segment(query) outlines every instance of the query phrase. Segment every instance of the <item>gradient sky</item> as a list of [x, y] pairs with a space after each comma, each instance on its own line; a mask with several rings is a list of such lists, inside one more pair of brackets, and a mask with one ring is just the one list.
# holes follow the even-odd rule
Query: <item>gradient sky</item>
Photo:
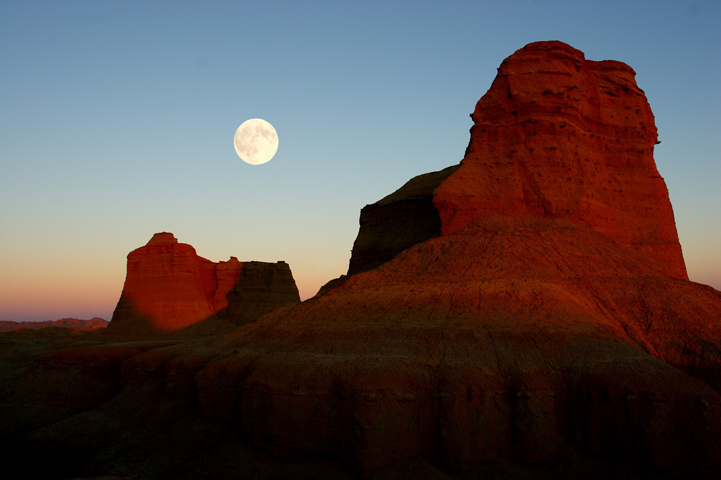
[[[346, 272], [361, 208], [395, 190], [413, 176], [459, 163], [467, 146], [474, 104], [488, 90], [502, 60], [532, 41], [561, 40], [584, 52], [590, 60], [615, 59], [632, 66], [655, 114], [661, 144], [654, 149], [657, 166], [668, 186], [690, 279], [721, 289], [721, 2], [715, 1], [348, 1], [309, 2], [91, 1], [0, 1], [0, 320], [110, 317], [124, 285], [127, 253], [145, 244], [155, 232], [168, 231], [209, 260], [288, 261], [303, 298], [311, 297], [324, 282]], [[280, 145], [275, 158], [261, 167], [244, 164], [233, 151], [233, 134], [242, 121], [257, 117], [270, 121], [279, 133]]]

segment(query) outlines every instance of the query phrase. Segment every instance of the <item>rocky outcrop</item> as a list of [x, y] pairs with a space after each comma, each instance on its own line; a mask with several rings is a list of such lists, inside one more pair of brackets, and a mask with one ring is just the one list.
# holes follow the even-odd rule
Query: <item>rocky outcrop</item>
[[478, 103], [472, 117], [471, 139], [461, 168], [437, 190], [434, 200], [442, 220], [444, 234], [456, 231], [479, 217], [492, 213], [517, 216], [526, 214], [565, 219], [608, 235], [621, 245], [635, 249], [661, 265], [665, 273], [675, 278], [688, 279], [685, 268], [667, 188], [655, 165], [652, 152], [658, 141], [654, 118], [643, 91], [636, 85], [634, 69], [618, 61], [586, 61], [582, 52], [560, 42], [541, 42], [528, 45], [504, 61], [489, 91]]
[[[272, 263], [256, 262], [244, 262], [235, 282], [227, 293], [227, 307], [219, 311], [216, 316], [230, 320], [236, 324], [242, 324], [256, 320], [274, 309], [295, 304], [300, 302], [298, 291], [289, 267], [285, 262]], [[221, 284], [219, 280], [219, 290]]]
[[[434, 238], [407, 249], [382, 266], [354, 276], [312, 301], [266, 316], [261, 324], [215, 342], [213, 347], [233, 354], [203, 366], [194, 376], [203, 414], [226, 422], [236, 418], [257, 447], [271, 450], [341, 457], [367, 475], [413, 458], [427, 458], [463, 470], [508, 459], [518, 464], [542, 466], [575, 465], [568, 452], [579, 451], [586, 455], [574, 468], [601, 457], [604, 467], [628, 465], [634, 469], [660, 475], [710, 478], [721, 462], [721, 293], [709, 287], [667, 277], [640, 252], [620, 246], [607, 236], [564, 220], [527, 217], [490, 216], [455, 233]], [[558, 473], [551, 478], [575, 478]]]
[[[203, 454], [244, 471], [210, 427], [166, 433], [167, 425], [193, 424], [198, 416], [216, 428], [235, 429], [249, 442], [244, 447], [270, 452], [279, 463], [322, 458], [335, 460], [361, 476], [383, 478], [389, 470], [425, 461], [438, 478], [452, 478], [451, 472], [483, 478], [484, 472], [497, 471], [511, 478], [715, 478], [721, 463], [721, 291], [659, 274], [657, 267], [639, 252], [622, 247], [607, 236], [564, 220], [525, 217], [491, 216], [454, 234], [430, 239], [404, 251], [380, 267], [354, 276], [324, 294], [294, 307], [281, 308], [226, 335], [192, 342], [161, 345], [150, 342], [73, 349], [40, 358], [6, 397], [10, 405], [0, 423], [14, 429], [33, 427], [16, 445], [37, 444], [84, 453], [79, 464], [118, 468], [106, 457], [136, 459], [152, 445], [154, 455], [143, 454], [143, 472], [167, 473], [162, 458], [180, 458], [200, 477], [233, 478], [233, 471], [211, 476], [197, 463], [199, 454], [181, 449], [186, 442], [217, 446]], [[28, 397], [49, 407], [29, 409]], [[275, 463], [258, 468], [273, 472]]]
[[[460, 167], [420, 176], [364, 212], [350, 275], [326, 287], [324, 293], [298, 305], [279, 308], [222, 336], [173, 343], [78, 348], [41, 357], [7, 394], [0, 418], [12, 456], [41, 444], [46, 451], [73, 451], [75, 464], [66, 477], [83, 472], [151, 477], [238, 478], [335, 478], [341, 476], [375, 478], [716, 478], [721, 467], [721, 292], [686, 280], [670, 208], [650, 154], [655, 138], [651, 114], [627, 67], [614, 62], [587, 62], [581, 53], [557, 41], [530, 45], [505, 61], [489, 93], [478, 104], [468, 152]], [[543, 90], [507, 113], [504, 104], [538, 88]], [[569, 127], [577, 139], [553, 140]], [[299, 464], [323, 468], [305, 476]], [[533, 153], [546, 146], [544, 160], [534, 160]], [[638, 147], [622, 155], [619, 145]], [[627, 123], [622, 133], [608, 127]], [[614, 118], [631, 107], [623, 121]]]
[[[361, 215], [361, 228], [350, 263], [349, 273], [357, 273], [387, 260], [416, 240], [421, 241], [439, 234], [451, 234], [485, 216], [495, 214], [515, 216], [529, 215], [563, 219], [608, 235], [621, 245], [639, 251], [658, 264], [664, 273], [675, 278], [688, 279], [666, 185], [657, 170], [653, 157], [654, 146], [658, 143], [654, 117], [643, 92], [636, 84], [632, 68], [618, 61], [587, 61], [582, 52], [560, 42], [540, 42], [527, 45], [503, 62], [491, 87], [475, 106], [470, 142], [460, 167], [418, 177], [408, 184], [432, 176], [437, 182], [423, 182], [426, 188], [412, 200], [424, 206], [414, 208], [409, 216], [416, 226], [425, 225], [421, 234], [406, 234], [403, 219], [407, 213], [406, 185], [394, 194], [364, 209]], [[379, 228], [377, 219], [385, 215], [389, 219]], [[397, 216], [401, 219], [399, 227], [393, 226]], [[405, 239], [401, 243], [386, 236]], [[393, 228], [402, 230], [397, 236]]]
[[453, 166], [440, 171], [418, 176], [412, 179], [397, 191], [371, 205], [367, 205], [361, 210], [359, 233], [354, 243], [348, 271], [348, 276], [375, 268], [391, 259], [400, 252], [416, 244], [438, 236], [441, 232], [440, 216], [433, 203], [433, 192], [446, 178], [457, 170], [459, 166]]
[[171, 233], [163, 232], [154, 235], [146, 245], [131, 252], [128, 256], [127, 275], [123, 291], [108, 328], [108, 333], [170, 333], [178, 331], [212, 317], [218, 317], [238, 325], [259, 317], [274, 308], [300, 303], [299, 294], [289, 267], [286, 263], [241, 262], [233, 256], [226, 262], [215, 263], [197, 255], [193, 246], [180, 243]]

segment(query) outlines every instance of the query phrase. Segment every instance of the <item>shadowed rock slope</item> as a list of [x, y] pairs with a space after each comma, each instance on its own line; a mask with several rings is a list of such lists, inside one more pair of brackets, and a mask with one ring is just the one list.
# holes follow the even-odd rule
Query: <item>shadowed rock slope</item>
[[[559, 42], [542, 42], [522, 48], [504, 62], [490, 90], [477, 105], [467, 154], [460, 166], [417, 178], [368, 209], [354, 248], [350, 277], [322, 294], [295, 306], [281, 308], [226, 335], [177, 343], [142, 342], [62, 351], [43, 356], [7, 392], [2, 424], [12, 445], [40, 445], [72, 452], [72, 472], [156, 475], [163, 478], [282, 478], [292, 471], [294, 477], [443, 478], [717, 478], [721, 460], [721, 292], [687, 280], [667, 192], [650, 154], [656, 140], [652, 114], [630, 68], [617, 62], [588, 62], [579, 51]], [[382, 216], [383, 209], [398, 217], [417, 216], [420, 223], [394, 226]]]
[[441, 232], [440, 216], [433, 203], [433, 192], [450, 175], [460, 167], [453, 166], [440, 171], [417, 176], [395, 192], [375, 203], [364, 207], [361, 211], [359, 233], [354, 243], [348, 271], [348, 276], [372, 269], [388, 261], [400, 252], [422, 241], [439, 236]]
[[638, 252], [620, 246], [607, 236], [562, 220], [492, 216], [444, 237], [432, 239], [406, 250], [381, 267], [352, 277], [331, 291], [297, 307], [268, 315], [257, 327], [239, 330], [213, 346], [234, 354], [205, 366], [195, 377], [205, 414], [226, 420], [236, 418], [253, 441], [266, 448], [338, 455], [367, 473], [409, 458], [431, 458], [459, 467], [508, 458], [526, 464], [551, 466], [572, 448], [614, 462], [633, 464], [660, 475], [703, 475], [719, 467], [721, 415], [721, 355], [721, 294], [712, 288], [668, 277]]
[[156, 233], [146, 245], [129, 253], [126, 279], [121, 297], [108, 327], [108, 333], [148, 334], [177, 332], [202, 322], [212, 331], [211, 320], [223, 320], [233, 325], [239, 325], [260, 317], [274, 308], [300, 303], [299, 293], [287, 263], [241, 262], [234, 256], [227, 261], [216, 263], [198, 256], [192, 246], [180, 243], [170, 232]]

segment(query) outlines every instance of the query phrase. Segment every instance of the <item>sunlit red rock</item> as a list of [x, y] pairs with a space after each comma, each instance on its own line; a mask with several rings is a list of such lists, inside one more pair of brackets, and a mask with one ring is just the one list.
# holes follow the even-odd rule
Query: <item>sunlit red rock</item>
[[652, 152], [658, 141], [654, 118], [643, 91], [636, 85], [634, 69], [619, 61], [586, 61], [582, 52], [560, 42], [538, 42], [524, 47], [503, 62], [490, 89], [475, 106], [470, 142], [460, 168], [435, 190], [434, 202], [440, 214], [443, 233], [451, 233], [487, 214], [530, 215], [564, 219], [602, 232], [624, 246], [638, 250], [661, 265], [665, 273], [675, 278], [688, 279], [667, 188], [655, 165]]
[[175, 332], [215, 316], [240, 324], [261, 316], [274, 308], [299, 303], [299, 295], [289, 267], [286, 263], [240, 262], [235, 256], [224, 262], [216, 263], [198, 256], [192, 246], [178, 242], [170, 232], [156, 233], [146, 245], [131, 252], [128, 256], [127, 275], [123, 291], [108, 328], [108, 333], [168, 333]]
[[[292, 478], [311, 464], [321, 469], [304, 478], [716, 478], [721, 467], [721, 291], [687, 281], [667, 193], [650, 154], [656, 140], [653, 117], [629, 67], [616, 62], [588, 62], [579, 51], [556, 41], [528, 45], [505, 61], [494, 84], [477, 106], [467, 154], [461, 166], [423, 175], [363, 211], [348, 276], [328, 286], [323, 293], [301, 304], [279, 308], [226, 334], [187, 342], [79, 348], [42, 356], [6, 396], [15, 410], [0, 411], [2, 425], [27, 444], [73, 452], [102, 474], [132, 462], [149, 476], [169, 476], [168, 458], [184, 460], [183, 472], [205, 478]], [[82, 391], [95, 381], [101, 386], [95, 393]], [[82, 409], [83, 413], [63, 414], [63, 409]], [[230, 449], [227, 438], [242, 439]]]
[[537, 42], [520, 49], [503, 62], [491, 87], [475, 106], [470, 142], [460, 166], [417, 177], [395, 193], [364, 209], [361, 215], [361, 230], [354, 246], [349, 273], [357, 273], [377, 266], [412, 244], [443, 234], [450, 234], [487, 215], [534, 216], [565, 219], [608, 235], [621, 245], [638, 251], [659, 264], [664, 273], [675, 278], [688, 279], [667, 188], [655, 165], [652, 151], [658, 142], [654, 118], [643, 91], [636, 85], [634, 69], [620, 62], [586, 60], [582, 52], [560, 42]]

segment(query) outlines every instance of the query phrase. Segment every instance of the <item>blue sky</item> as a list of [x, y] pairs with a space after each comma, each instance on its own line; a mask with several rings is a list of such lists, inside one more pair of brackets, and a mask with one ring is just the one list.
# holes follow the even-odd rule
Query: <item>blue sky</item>
[[[304, 299], [314, 294], [320, 285], [346, 271], [361, 208], [391, 192], [413, 176], [459, 163], [468, 142], [471, 112], [492, 81], [502, 60], [530, 41], [561, 40], [584, 52], [589, 60], [615, 59], [632, 66], [655, 114], [661, 144], [654, 150], [658, 167], [668, 186], [690, 278], [721, 290], [721, 92], [721, 1], [386, 1], [382, 2], [16, 1], [0, 1], [0, 320], [35, 320], [99, 316], [109, 319], [122, 289], [127, 253], [145, 244], [155, 232], [170, 231], [209, 260], [287, 260]], [[274, 160], [262, 166], [247, 166], [236, 157], [232, 142], [235, 129], [246, 119], [259, 117], [271, 122], [279, 133], [280, 145]]]

